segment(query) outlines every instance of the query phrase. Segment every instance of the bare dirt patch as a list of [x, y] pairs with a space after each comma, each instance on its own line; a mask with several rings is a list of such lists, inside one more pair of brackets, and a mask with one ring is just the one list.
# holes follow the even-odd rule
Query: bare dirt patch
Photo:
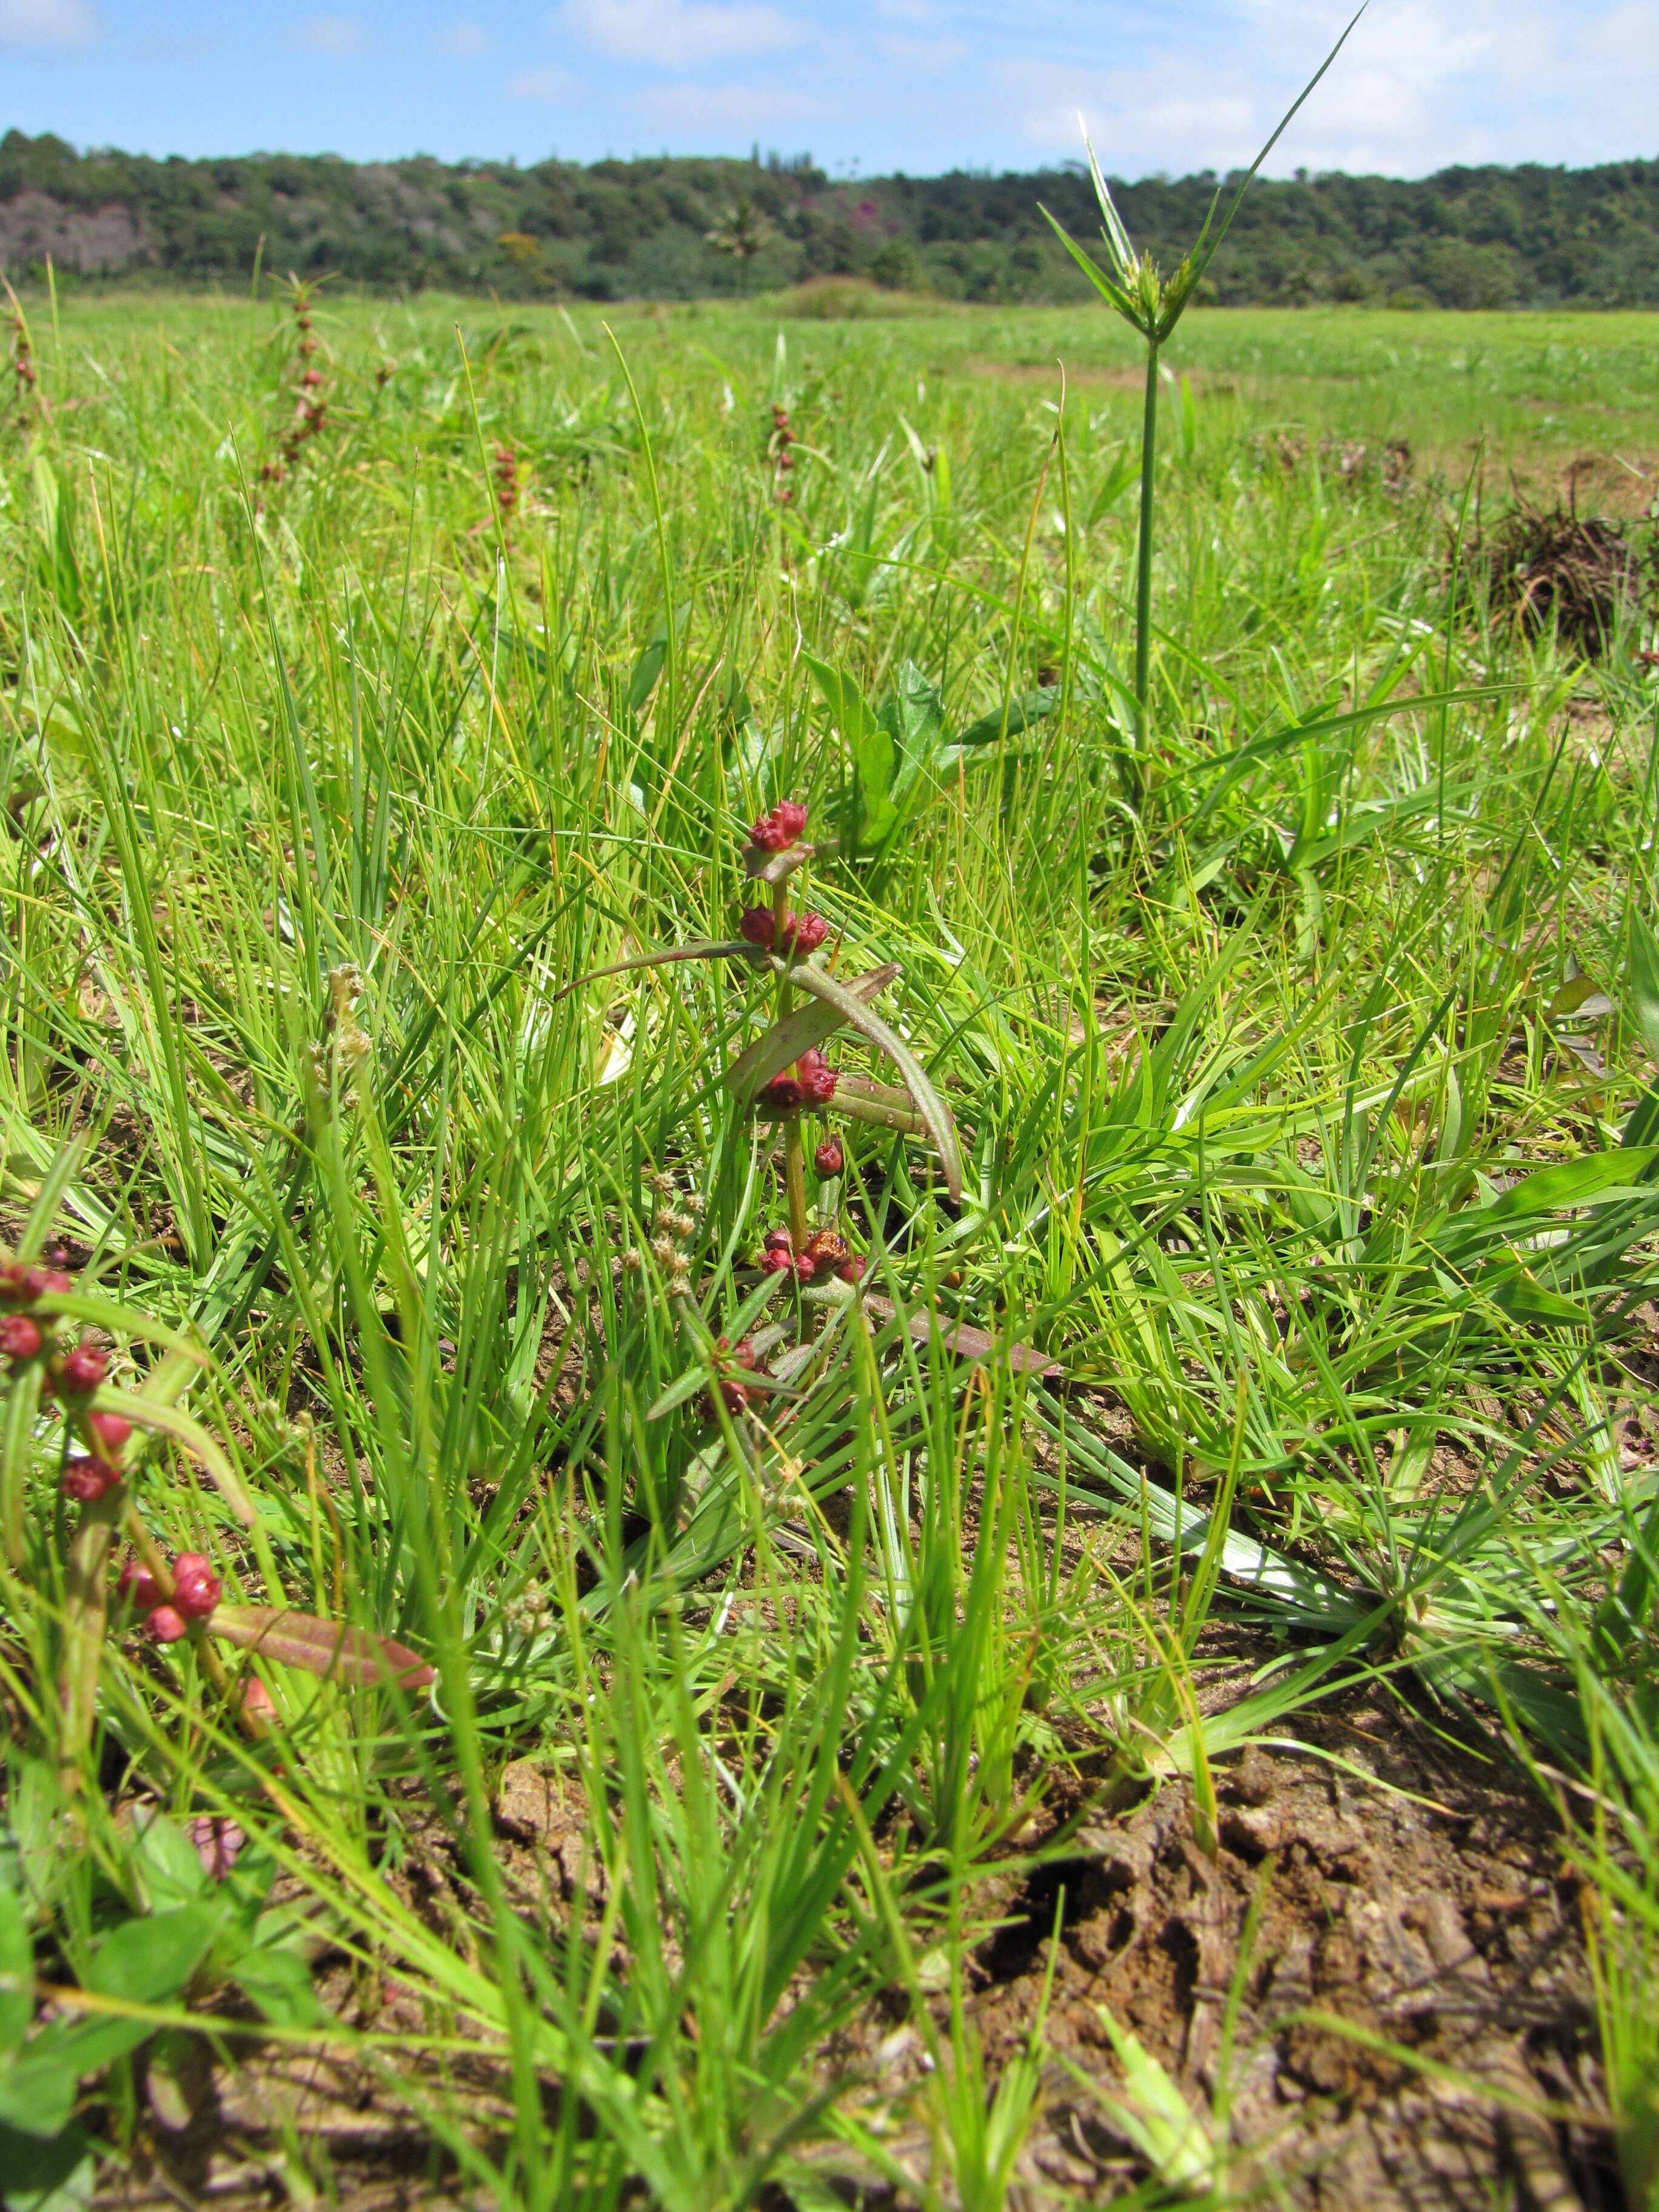
[[[1237, 1977], [1239, 2003], [1230, 2066], [1230, 2185], [1307, 2208], [1548, 2206], [1551, 2212], [1619, 2203], [1602, 2135], [1592, 2002], [1573, 1881], [1548, 1814], [1519, 1776], [1397, 1707], [1358, 1699], [1298, 1726], [1295, 1747], [1251, 1751], [1218, 1773], [1221, 1830], [1213, 1852], [1205, 1848], [1189, 1784], [1169, 1783], [1123, 1819], [1082, 1825], [1065, 1856], [1039, 1869], [1010, 1902], [1007, 1924], [978, 1953], [971, 2016], [994, 2079], [1035, 2026], [1056, 1908], [1065, 1898], [1048, 2032], [1049, 2100], [1023, 2156], [1027, 2185], [1101, 2196], [1144, 2171], [1077, 2072], [1115, 2100], [1124, 2086], [1100, 2008], [1140, 2040], [1207, 2120], [1223, 2088], [1224, 2020]], [[921, 2045], [896, 2052], [890, 2021], [870, 2024], [862, 2056], [896, 2120], [920, 2075]], [[926, 2137], [914, 2127], [894, 2144], [924, 2183]], [[1240, 1967], [1246, 1913], [1263, 1887], [1257, 1938]]]

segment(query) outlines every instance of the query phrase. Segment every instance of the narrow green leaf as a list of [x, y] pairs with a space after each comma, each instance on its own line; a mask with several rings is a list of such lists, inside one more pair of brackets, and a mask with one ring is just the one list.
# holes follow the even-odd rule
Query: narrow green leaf
[[139, 1426], [168, 1435], [200, 1462], [242, 1526], [252, 1528], [258, 1517], [253, 1500], [222, 1448], [201, 1425], [171, 1404], [104, 1387], [93, 1395], [93, 1409], [114, 1413]]
[[1152, 336], [1139, 309], [1119, 284], [1102, 270], [1091, 258], [1075, 242], [1047, 208], [1039, 204], [1041, 212], [1088, 279], [1115, 309], [1144, 337]]

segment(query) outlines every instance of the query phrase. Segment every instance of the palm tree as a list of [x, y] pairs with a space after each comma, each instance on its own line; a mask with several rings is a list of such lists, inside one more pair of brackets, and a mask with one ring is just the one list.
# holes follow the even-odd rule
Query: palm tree
[[761, 252], [771, 235], [772, 226], [765, 216], [745, 194], [734, 205], [727, 205], [716, 225], [705, 234], [707, 242], [714, 251], [732, 255], [737, 262], [739, 294], [746, 292], [746, 264]]

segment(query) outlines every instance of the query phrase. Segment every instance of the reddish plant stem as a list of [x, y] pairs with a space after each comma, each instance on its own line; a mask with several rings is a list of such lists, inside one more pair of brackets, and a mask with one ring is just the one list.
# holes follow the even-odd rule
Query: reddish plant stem
[[[806, 1208], [802, 1128], [798, 1117], [785, 1121], [784, 1133], [787, 1192], [791, 1237], [797, 1254], [804, 1249], [810, 1232]], [[779, 944], [783, 942], [785, 918], [787, 911], [787, 877], [774, 887], [774, 906]], [[777, 988], [777, 1011], [780, 1020], [787, 1016], [793, 1007], [793, 993], [786, 979], [780, 976]]]
[[114, 1529], [126, 1506], [119, 1486], [84, 1505], [68, 1558], [59, 1684], [61, 1715], [58, 1776], [65, 1796], [74, 1796], [80, 1789], [83, 1758], [92, 1736], [100, 1662], [107, 1616], [108, 1562]]

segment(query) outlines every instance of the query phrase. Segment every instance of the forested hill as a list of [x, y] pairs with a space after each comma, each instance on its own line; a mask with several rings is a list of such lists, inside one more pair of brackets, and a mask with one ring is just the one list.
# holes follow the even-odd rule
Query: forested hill
[[[960, 299], [1033, 301], [1079, 297], [1085, 284], [1042, 221], [1041, 202], [1080, 237], [1097, 229], [1088, 181], [1076, 170], [833, 181], [809, 161], [676, 159], [447, 166], [423, 156], [386, 164], [273, 155], [185, 161], [75, 150], [57, 137], [9, 131], [0, 143], [0, 265], [14, 283], [38, 279], [48, 252], [64, 279], [246, 286], [258, 255], [268, 271], [322, 275], [391, 293], [431, 286], [515, 297], [667, 298], [776, 288], [836, 273]], [[1212, 270], [1206, 293], [1226, 304], [1358, 301], [1455, 307], [1659, 306], [1659, 161], [1631, 161], [1580, 171], [1541, 167], [1449, 169], [1424, 181], [1329, 174], [1256, 184]], [[1200, 224], [1217, 179], [1206, 175], [1114, 186], [1131, 234], [1170, 268]]]

